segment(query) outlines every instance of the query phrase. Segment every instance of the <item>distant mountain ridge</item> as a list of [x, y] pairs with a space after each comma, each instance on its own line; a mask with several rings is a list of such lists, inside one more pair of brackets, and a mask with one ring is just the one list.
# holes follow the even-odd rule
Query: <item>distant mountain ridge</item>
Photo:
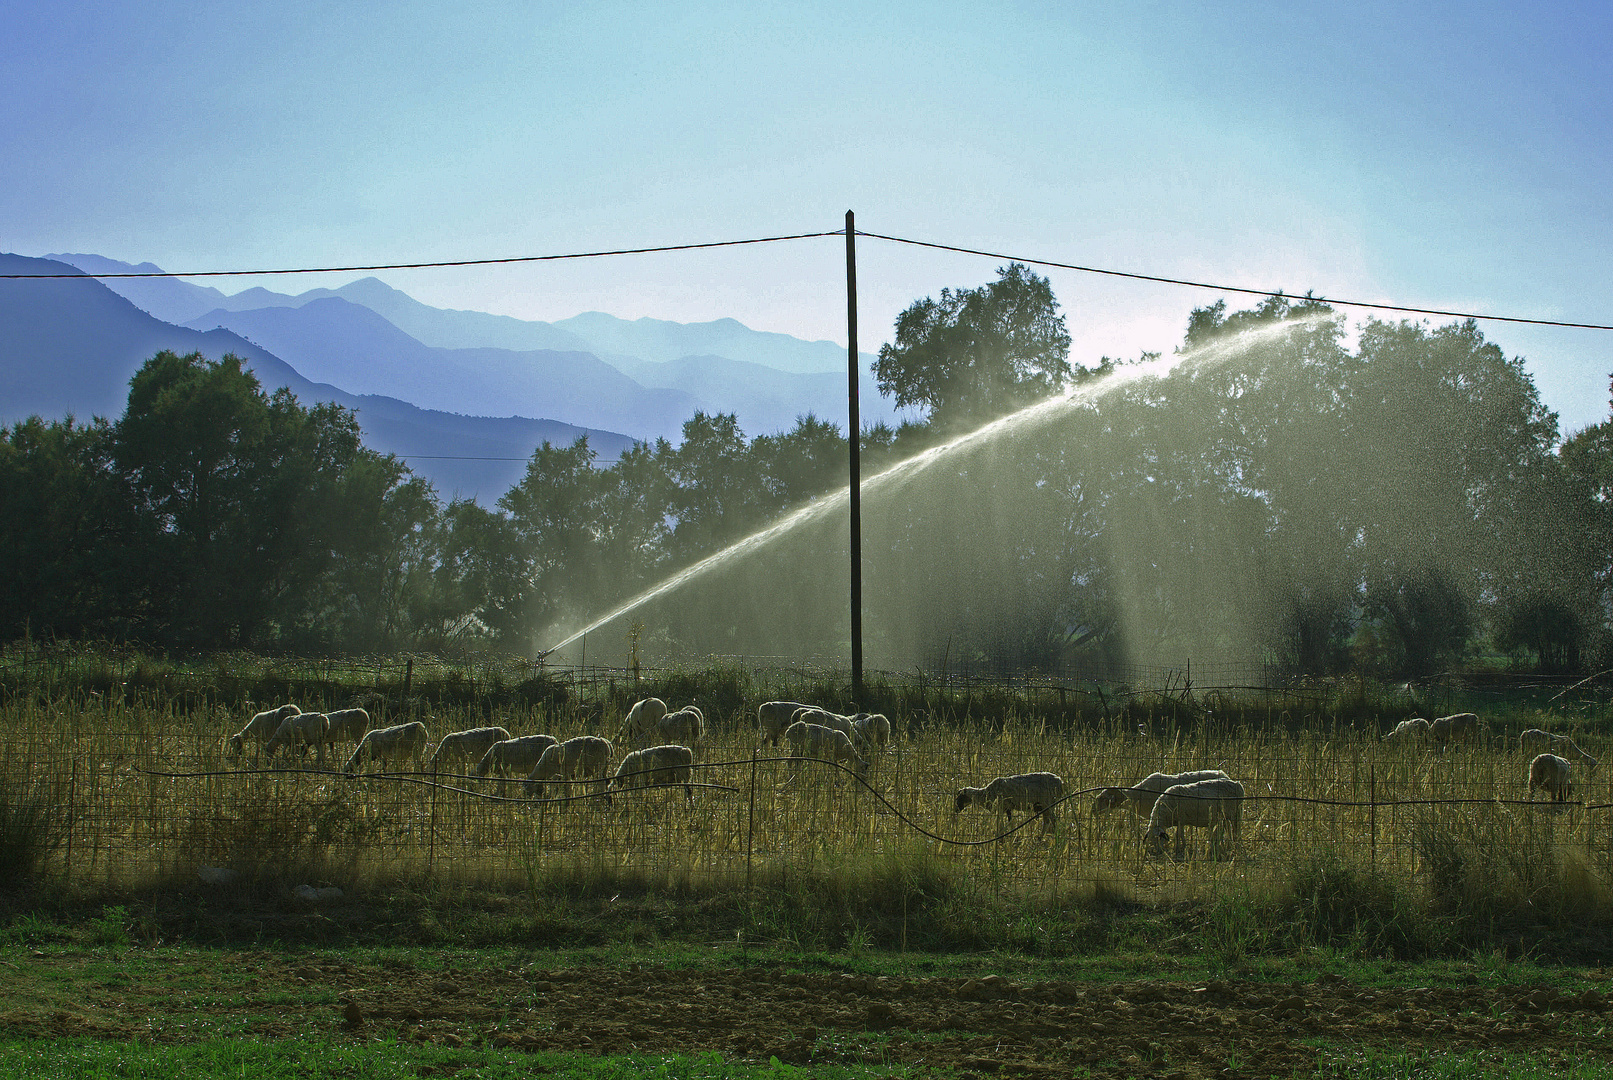
[[[226, 329], [201, 330], [164, 323], [88, 275], [54, 279], [0, 281], [0, 423], [12, 423], [36, 414], [49, 419], [122, 415], [130, 380], [143, 362], [163, 349], [218, 358], [228, 352], [241, 356], [267, 391], [286, 386], [305, 404], [331, 401], [355, 411], [369, 447], [404, 458], [417, 473], [431, 480], [443, 496], [466, 495], [490, 504], [520, 479], [533, 449], [544, 440], [567, 446], [585, 433], [604, 463], [613, 460], [636, 441], [628, 435], [540, 418], [468, 416], [421, 408], [391, 396], [354, 394], [331, 385], [313, 382], [272, 352]], [[78, 273], [74, 267], [54, 261], [0, 253], [0, 272], [22, 274]]]
[[[652, 362], [666, 362], [690, 356], [715, 355], [798, 374], [845, 372], [846, 348], [827, 340], [807, 341], [780, 333], [754, 330], [733, 319], [687, 324], [649, 318], [626, 320], [596, 310], [551, 323], [480, 312], [436, 308], [422, 303], [376, 278], [365, 278], [333, 290], [318, 288], [294, 296], [256, 287], [232, 295], [177, 279], [128, 278], [108, 280], [104, 283], [160, 319], [182, 325], [216, 309], [239, 311], [268, 307], [295, 307], [333, 295], [370, 308], [425, 345], [442, 348], [500, 348], [518, 351], [547, 350], [591, 352], [610, 363], [619, 355]], [[153, 264], [131, 265], [94, 254], [45, 255], [95, 274], [158, 270]], [[860, 354], [865, 370], [875, 359], [871, 353]]]
[[[748, 436], [787, 430], [808, 413], [845, 427], [845, 351], [831, 341], [807, 342], [782, 334], [754, 331], [731, 319], [690, 325], [651, 319], [629, 321], [593, 311], [554, 324], [430, 307], [374, 278], [291, 296], [256, 287], [231, 296], [177, 279], [109, 278], [105, 283], [157, 316], [197, 329], [227, 328], [262, 345], [315, 379], [356, 391], [385, 394], [424, 406], [477, 415], [539, 415], [578, 425], [624, 431], [640, 439], [681, 438], [681, 424], [696, 412], [735, 413]], [[860, 409], [864, 424], [900, 421], [894, 404], [878, 395], [870, 354], [863, 354]], [[62, 255], [90, 273], [110, 274], [139, 269], [98, 255]]]

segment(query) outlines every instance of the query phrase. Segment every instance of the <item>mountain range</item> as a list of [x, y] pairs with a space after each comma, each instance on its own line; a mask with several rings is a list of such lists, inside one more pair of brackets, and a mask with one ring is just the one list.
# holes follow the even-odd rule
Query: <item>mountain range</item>
[[[635, 441], [680, 438], [682, 423], [697, 411], [735, 413], [750, 436], [788, 429], [808, 411], [832, 421], [845, 415], [844, 349], [832, 343], [754, 331], [731, 319], [696, 324], [622, 319], [594, 311], [554, 323], [430, 307], [374, 278], [292, 295], [256, 288], [233, 294], [173, 278], [95, 278], [89, 275], [161, 271], [86, 253], [36, 259], [0, 254], [0, 273], [67, 273], [75, 277], [46, 280], [0, 280], [0, 423], [38, 415], [120, 416], [130, 376], [157, 350], [242, 355], [268, 390], [285, 385], [304, 402], [333, 401], [357, 411], [368, 445], [403, 458], [447, 495], [460, 494], [492, 502], [524, 473], [524, 461], [542, 440], [566, 444], [586, 431], [603, 464]], [[872, 356], [863, 354], [861, 411], [865, 424], [900, 419], [872, 383]]]

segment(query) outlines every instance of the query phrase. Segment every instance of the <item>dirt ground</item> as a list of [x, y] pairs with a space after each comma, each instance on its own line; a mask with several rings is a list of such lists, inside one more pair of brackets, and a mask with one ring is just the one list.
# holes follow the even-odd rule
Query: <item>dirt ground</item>
[[1570, 996], [1548, 987], [1371, 989], [1324, 976], [1316, 982], [1286, 985], [1227, 982], [1013, 983], [1001, 978], [893, 978], [729, 968], [720, 970], [522, 969], [405, 970], [257, 953], [231, 958], [234, 977], [211, 986], [192, 972], [163, 987], [72, 975], [68, 959], [21, 954], [16, 960], [68, 994], [36, 1009], [14, 1003], [0, 1015], [0, 1030], [9, 1034], [182, 1040], [233, 1026], [259, 1038], [318, 1035], [355, 1041], [394, 1037], [443, 1045], [655, 1054], [704, 1052], [789, 1062], [859, 1062], [997, 1075], [1066, 1077], [1083, 1068], [1093, 1076], [1224, 1077], [1284, 1075], [1317, 1067], [1316, 1044], [1415, 1049], [1528, 1049], [1613, 1057], [1609, 994], [1594, 989]]

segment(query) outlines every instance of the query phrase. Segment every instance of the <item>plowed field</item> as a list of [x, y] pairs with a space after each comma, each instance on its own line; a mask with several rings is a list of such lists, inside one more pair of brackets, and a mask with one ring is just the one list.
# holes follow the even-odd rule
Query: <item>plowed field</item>
[[1365, 988], [1331, 978], [1291, 985], [1229, 982], [1017, 983], [999, 978], [902, 978], [730, 968], [718, 970], [485, 968], [406, 970], [273, 954], [233, 954], [210, 982], [207, 963], [193, 964], [165, 986], [144, 986], [121, 974], [75, 975], [83, 961], [25, 953], [14, 958], [30, 980], [59, 990], [36, 1008], [13, 1001], [0, 1020], [7, 1034], [177, 1041], [228, 1030], [263, 1038], [317, 1035], [356, 1041], [392, 1037], [441, 1045], [647, 1053], [719, 1052], [726, 1055], [793, 1062], [858, 1062], [1003, 1075], [1135, 1075], [1139, 1067], [1162, 1078], [1306, 1073], [1318, 1063], [1317, 1043], [1417, 1049], [1498, 1049], [1610, 1055], [1609, 996], [1594, 989], [1570, 996], [1548, 987]]

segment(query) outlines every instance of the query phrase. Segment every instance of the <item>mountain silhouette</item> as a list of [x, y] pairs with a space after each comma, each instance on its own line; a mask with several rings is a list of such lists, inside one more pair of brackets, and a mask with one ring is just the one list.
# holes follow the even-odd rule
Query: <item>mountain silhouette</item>
[[[585, 433], [603, 462], [612, 461], [635, 441], [628, 435], [540, 418], [473, 416], [422, 408], [389, 395], [355, 393], [309, 379], [273, 352], [226, 329], [201, 330], [164, 323], [77, 268], [55, 261], [0, 253], [0, 274], [69, 274], [68, 278], [0, 280], [0, 423], [12, 423], [34, 414], [47, 418], [103, 416], [115, 420], [124, 411], [130, 379], [147, 359], [164, 348], [183, 354], [197, 351], [214, 360], [229, 352], [242, 357], [267, 391], [286, 386], [305, 405], [328, 400], [356, 411], [368, 447], [403, 458], [418, 474], [430, 479], [445, 498], [460, 494], [490, 504], [524, 475], [524, 463], [543, 440], [566, 445]], [[508, 461], [447, 460], [443, 458], [512, 458]]]

